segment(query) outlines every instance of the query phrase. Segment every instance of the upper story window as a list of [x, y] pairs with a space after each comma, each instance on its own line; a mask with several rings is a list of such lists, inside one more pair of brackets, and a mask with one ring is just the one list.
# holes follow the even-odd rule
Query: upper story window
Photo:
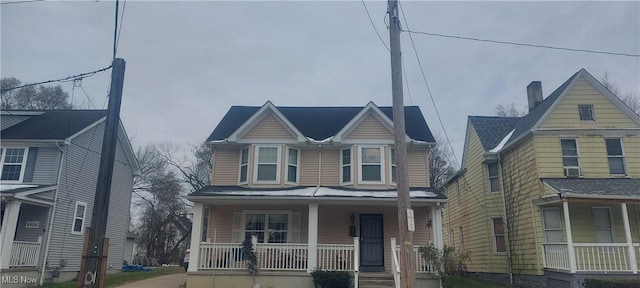
[[291, 148], [288, 148], [287, 161], [287, 182], [296, 183], [298, 183], [298, 176], [299, 158], [298, 156], [299, 150]]
[[27, 159], [28, 148], [2, 148], [0, 151], [0, 162], [2, 170], [0, 180], [7, 181], [13, 181], [22, 182]]
[[576, 139], [561, 139], [561, 145], [564, 174], [567, 177], [578, 177], [582, 175], [580, 169], [578, 152]]
[[581, 122], [582, 121], [594, 121], [593, 105], [578, 105], [579, 114]]
[[395, 149], [392, 148], [391, 151], [390, 156], [391, 164], [390, 162], [391, 170], [391, 182], [394, 184], [398, 183], [397, 182], [397, 175], [396, 156]]
[[255, 182], [274, 183], [278, 183], [280, 178], [280, 147], [257, 146], [256, 148], [257, 158], [256, 156], [257, 161], [255, 167], [255, 173], [254, 180]]
[[76, 201], [74, 213], [73, 224], [71, 232], [73, 234], [83, 234], [84, 230], [84, 224], [85, 220], [87, 203]]
[[616, 138], [614, 139], [605, 139], [608, 160], [610, 172], [610, 174], [615, 175], [626, 175], [624, 157], [621, 140], [622, 139]]
[[352, 183], [352, 151], [351, 147], [346, 149], [341, 150], [341, 183], [345, 184], [349, 184]]
[[240, 163], [239, 180], [240, 184], [245, 183], [247, 183], [249, 158], [249, 148], [245, 148], [241, 150], [240, 157]]
[[499, 167], [497, 162], [492, 162], [494, 163], [488, 163], [487, 166], [488, 176], [489, 188], [489, 192], [495, 192], [500, 191], [500, 190]]
[[359, 173], [360, 177], [360, 182], [367, 183], [384, 183], [384, 175], [383, 170], [384, 164], [383, 155], [383, 147], [360, 147], [360, 169]]

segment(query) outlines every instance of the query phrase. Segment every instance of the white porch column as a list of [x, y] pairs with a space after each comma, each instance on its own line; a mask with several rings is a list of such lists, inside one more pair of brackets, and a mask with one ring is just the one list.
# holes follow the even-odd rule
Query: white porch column
[[20, 201], [12, 201], [6, 204], [5, 209], [4, 218], [2, 222], [2, 227], [0, 231], [0, 247], [2, 252], [1, 259], [1, 268], [9, 268], [13, 243], [17, 226], [18, 219], [21, 203]]
[[433, 243], [435, 248], [442, 250], [444, 246], [442, 231], [442, 215], [441, 210], [439, 206], [431, 207], [432, 235]]
[[624, 226], [626, 242], [628, 246], [628, 251], [631, 268], [634, 274], [638, 274], [638, 265], [632, 241], [629, 222], [628, 217], [628, 213], [626, 203], [622, 203], [621, 205], [623, 224]]
[[308, 245], [307, 272], [310, 273], [316, 270], [317, 260], [318, 229], [318, 203], [309, 203], [308, 220]]
[[193, 209], [193, 219], [191, 237], [190, 252], [190, 256], [188, 270], [189, 272], [193, 272], [198, 271], [198, 267], [200, 262], [199, 256], [201, 239], [202, 232], [203, 218], [203, 203], [195, 202]]
[[576, 271], [576, 265], [575, 252], [572, 239], [572, 235], [570, 222], [568, 202], [564, 201], [563, 200], [563, 205], [564, 219], [567, 238], [567, 242], [569, 258], [569, 263], [570, 273], [575, 273]]

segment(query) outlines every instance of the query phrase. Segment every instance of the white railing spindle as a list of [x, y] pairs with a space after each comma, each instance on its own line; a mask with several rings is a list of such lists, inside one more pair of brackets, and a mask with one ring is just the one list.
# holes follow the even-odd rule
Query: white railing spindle
[[37, 266], [40, 254], [40, 250], [42, 241], [42, 237], [40, 235], [37, 242], [19, 241], [13, 241], [13, 245], [11, 251], [10, 266], [15, 267], [33, 267]]

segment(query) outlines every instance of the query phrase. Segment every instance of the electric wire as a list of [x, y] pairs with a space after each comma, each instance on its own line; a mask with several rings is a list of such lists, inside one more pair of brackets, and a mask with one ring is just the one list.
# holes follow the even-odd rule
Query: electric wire
[[1, 2], [0, 5], [18, 4], [30, 3], [35, 2], [42, 2], [47, 0], [24, 0], [22, 1], [17, 1], [5, 2]]
[[119, 4], [119, 0], [116, 0], [115, 3], [115, 19], [114, 23], [115, 27], [114, 27], [113, 46], [113, 59], [117, 58], [116, 57], [117, 47], [118, 25], [118, 18]]
[[116, 43], [116, 50], [118, 49], [121, 32], [123, 24], [124, 14], [125, 16], [126, 2], [127, 4], [126, 0], [124, 0], [123, 3], [122, 13], [120, 17], [120, 25], [118, 29], [118, 33]]
[[498, 44], [502, 44], [520, 46], [549, 49], [569, 51], [574, 52], [581, 52], [590, 53], [611, 55], [615, 56], [636, 57], [640, 57], [640, 54], [623, 53], [619, 52], [603, 51], [575, 48], [562, 47], [536, 44], [524, 43], [509, 41], [496, 40], [479, 38], [473, 37], [469, 37], [428, 32], [420, 31], [416, 31], [410, 30], [407, 26], [407, 30], [402, 30], [402, 32], [408, 32], [410, 36], [412, 34], [417, 34], [440, 37], [456, 39], [463, 40], [468, 40]]
[[1, 92], [5, 92], [17, 89], [38, 85], [50, 83], [55, 82], [64, 82], [73, 81], [77, 79], [81, 79], [90, 77], [100, 72], [102, 72], [112, 68], [112, 65], [109, 65], [109, 66], [101, 69], [76, 75], [68, 76], [64, 78], [44, 81], [40, 82], [33, 83], [2, 89]]
[[369, 11], [364, 0], [361, 1], [363, 5], [369, 20], [377, 36], [380, 40], [384, 46], [389, 52], [390, 50], [390, 49], [384, 41], [377, 29], [373, 21]]

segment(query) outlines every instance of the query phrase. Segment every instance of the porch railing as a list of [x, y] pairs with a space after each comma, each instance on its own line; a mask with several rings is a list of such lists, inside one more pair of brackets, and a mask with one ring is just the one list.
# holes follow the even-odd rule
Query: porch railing
[[198, 265], [198, 270], [219, 269], [244, 269], [245, 265], [242, 258], [241, 245], [237, 243], [201, 243], [200, 246]]
[[306, 244], [292, 243], [271, 243], [267, 244], [261, 243], [256, 244], [256, 252], [259, 265], [261, 270], [307, 270], [307, 257], [308, 245]]
[[392, 273], [394, 280], [394, 284], [396, 288], [401, 286], [400, 285], [400, 273], [399, 256], [398, 245], [396, 244], [396, 240], [395, 238], [391, 238], [391, 242], [392, 268]]
[[355, 263], [354, 244], [318, 244], [318, 258], [317, 269], [324, 270], [350, 271], [354, 271]]
[[40, 254], [40, 250], [42, 242], [42, 238], [40, 235], [37, 242], [19, 241], [13, 241], [9, 267], [32, 267], [37, 266]]
[[[628, 244], [624, 243], [574, 243], [576, 271], [585, 272], [634, 272], [631, 263], [631, 259], [628, 248]], [[546, 268], [562, 270], [570, 270], [568, 247], [566, 243], [546, 243], [542, 245], [543, 266]], [[640, 255], [640, 244], [634, 244], [634, 248], [636, 255]]]
[[[422, 255], [423, 254], [419, 252], [420, 246], [414, 246], [413, 249], [415, 268], [415, 272], [420, 273], [434, 273], [436, 272], [430, 264]], [[394, 249], [397, 259], [399, 259], [399, 252], [400, 246], [396, 244], [395, 248], [391, 248]]]

